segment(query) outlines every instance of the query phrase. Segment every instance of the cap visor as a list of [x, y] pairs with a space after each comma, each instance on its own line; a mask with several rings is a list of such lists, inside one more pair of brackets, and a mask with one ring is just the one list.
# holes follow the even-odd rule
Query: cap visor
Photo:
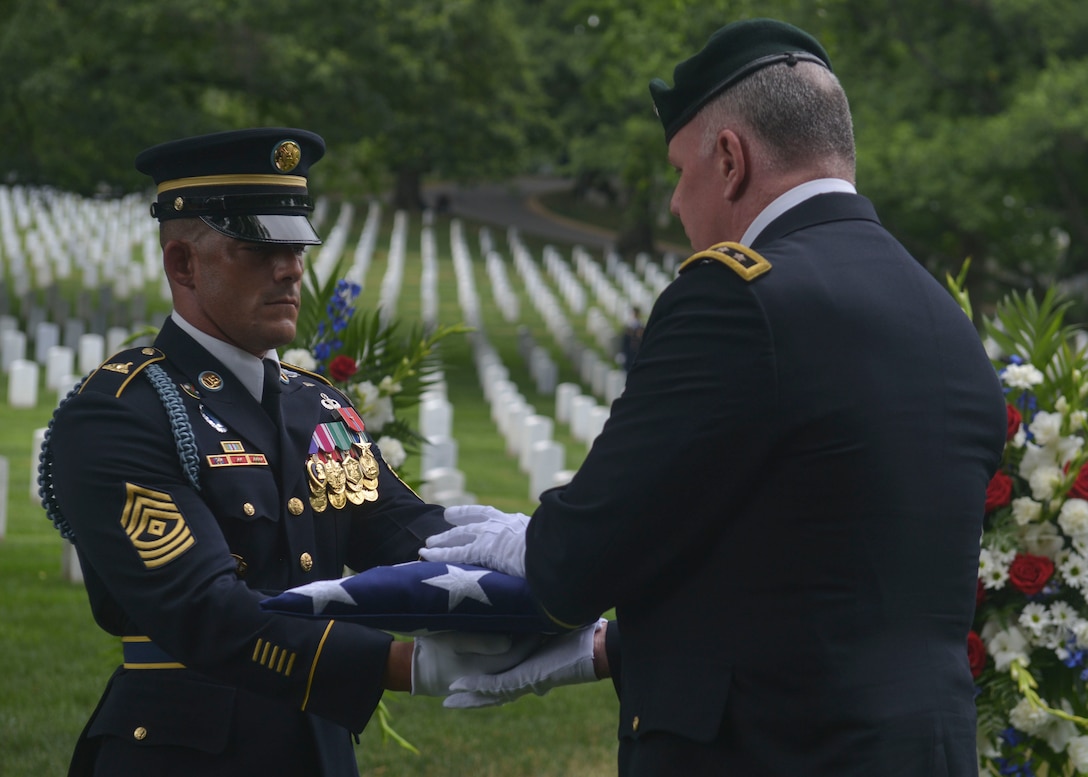
[[200, 218], [210, 226], [223, 234], [238, 240], [265, 243], [307, 245], [320, 245], [322, 241], [305, 215], [273, 215], [263, 214], [259, 215], [205, 215]]

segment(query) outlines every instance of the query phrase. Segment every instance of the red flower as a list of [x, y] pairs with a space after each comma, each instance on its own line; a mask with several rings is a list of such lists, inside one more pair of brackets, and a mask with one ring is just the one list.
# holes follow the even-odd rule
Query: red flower
[[1073, 484], [1068, 493], [1068, 497], [1088, 500], [1088, 462], [1081, 467]]
[[967, 640], [967, 651], [971, 673], [973, 677], [977, 679], [982, 673], [985, 667], [987, 656], [986, 648], [982, 640], [974, 630], [969, 632]]
[[1041, 591], [1054, 572], [1054, 564], [1048, 557], [1019, 553], [1013, 560], [1009, 569], [1009, 579], [1013, 586], [1026, 595], [1033, 595]]
[[1007, 440], [1011, 440], [1015, 435], [1019, 429], [1022, 419], [1021, 414], [1014, 406], [1007, 404]]
[[984, 512], [989, 513], [1010, 503], [1012, 494], [1013, 484], [1012, 478], [1002, 471], [998, 471], [993, 477], [987, 488]]
[[329, 365], [329, 373], [330, 377], [333, 381], [340, 382], [346, 381], [357, 372], [358, 368], [356, 361], [349, 356], [341, 354], [333, 358]]

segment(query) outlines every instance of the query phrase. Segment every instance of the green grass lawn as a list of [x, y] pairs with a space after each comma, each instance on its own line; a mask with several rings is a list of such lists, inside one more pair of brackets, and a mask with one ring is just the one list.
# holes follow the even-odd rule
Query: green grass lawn
[[[36, 475], [36, 456], [32, 448], [34, 432], [48, 423], [56, 397], [44, 389], [34, 410], [9, 408], [6, 376], [0, 375], [0, 455], [8, 459], [10, 471], [6, 538], [0, 542], [0, 777], [64, 775], [73, 745], [111, 672], [120, 660], [120, 645], [94, 625], [82, 586], [63, 581], [61, 573], [61, 540], [30, 493], [30, 482]], [[394, 728], [419, 748], [419, 756], [383, 740], [376, 724], [365, 731], [357, 752], [363, 774], [386, 775], [503, 777], [536, 776], [592, 777], [615, 774], [617, 702], [610, 683], [603, 682], [521, 700], [501, 708], [458, 711], [444, 710], [436, 699], [386, 694]], [[468, 339], [459, 334], [443, 341], [442, 352], [459, 453], [458, 464], [466, 473], [466, 486], [481, 502], [509, 511], [531, 512], [535, 503], [528, 498], [528, 482], [493, 424], [477, 378]], [[529, 402], [545, 414], [554, 416], [554, 397], [537, 396], [516, 348], [517, 330], [492, 310], [490, 292], [473, 227], [468, 227], [479, 295], [486, 310], [483, 327]], [[460, 321], [451, 262], [448, 258], [449, 225], [446, 219], [435, 220], [440, 262], [440, 319], [444, 324]], [[408, 321], [419, 318], [419, 217], [413, 223], [397, 318]], [[573, 367], [564, 360], [527, 299], [522, 298], [522, 320], [560, 363], [560, 380], [577, 380]], [[391, 218], [388, 212], [360, 306], [374, 305], [380, 285]], [[571, 439], [565, 427], [556, 424], [556, 438], [566, 445], [568, 468], [577, 468], [585, 454], [585, 445]], [[109, 440], [87, 441], [88, 456]], [[508, 269], [515, 288], [522, 288], [510, 265]], [[411, 461], [405, 468], [406, 477], [414, 477]]]

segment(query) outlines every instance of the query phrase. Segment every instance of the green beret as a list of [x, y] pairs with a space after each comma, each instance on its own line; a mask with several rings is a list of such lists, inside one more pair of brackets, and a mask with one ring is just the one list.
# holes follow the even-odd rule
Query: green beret
[[307, 187], [309, 167], [324, 155], [325, 143], [319, 135], [305, 130], [291, 128], [261, 127], [191, 137], [160, 144], [143, 151], [136, 158], [136, 169], [152, 177], [156, 185], [156, 200], [151, 206], [151, 215], [161, 221], [183, 218], [199, 218], [216, 230], [232, 238], [253, 242], [316, 245], [322, 243], [307, 216], [315, 209]]
[[674, 85], [671, 89], [662, 79], [654, 79], [649, 86], [654, 105], [665, 131], [666, 144], [711, 99], [743, 78], [766, 66], [780, 62], [812, 61], [831, 69], [829, 57], [819, 42], [806, 32], [787, 23], [769, 19], [753, 19], [735, 22], [721, 28], [711, 36], [701, 51], [676, 66], [673, 77]]

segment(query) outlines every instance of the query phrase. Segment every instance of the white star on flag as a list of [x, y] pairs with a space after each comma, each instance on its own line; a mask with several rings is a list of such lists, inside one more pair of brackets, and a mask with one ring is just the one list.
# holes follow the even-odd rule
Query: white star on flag
[[419, 582], [447, 590], [449, 594], [448, 610], [452, 612], [457, 605], [467, 598], [491, 605], [490, 601], [478, 581], [481, 577], [491, 574], [490, 570], [474, 571], [464, 570], [458, 567], [446, 565], [446, 574], [424, 579]]
[[358, 604], [337, 580], [322, 580], [294, 588], [290, 592], [311, 597], [313, 604], [313, 614], [320, 614], [331, 600], [353, 605]]

